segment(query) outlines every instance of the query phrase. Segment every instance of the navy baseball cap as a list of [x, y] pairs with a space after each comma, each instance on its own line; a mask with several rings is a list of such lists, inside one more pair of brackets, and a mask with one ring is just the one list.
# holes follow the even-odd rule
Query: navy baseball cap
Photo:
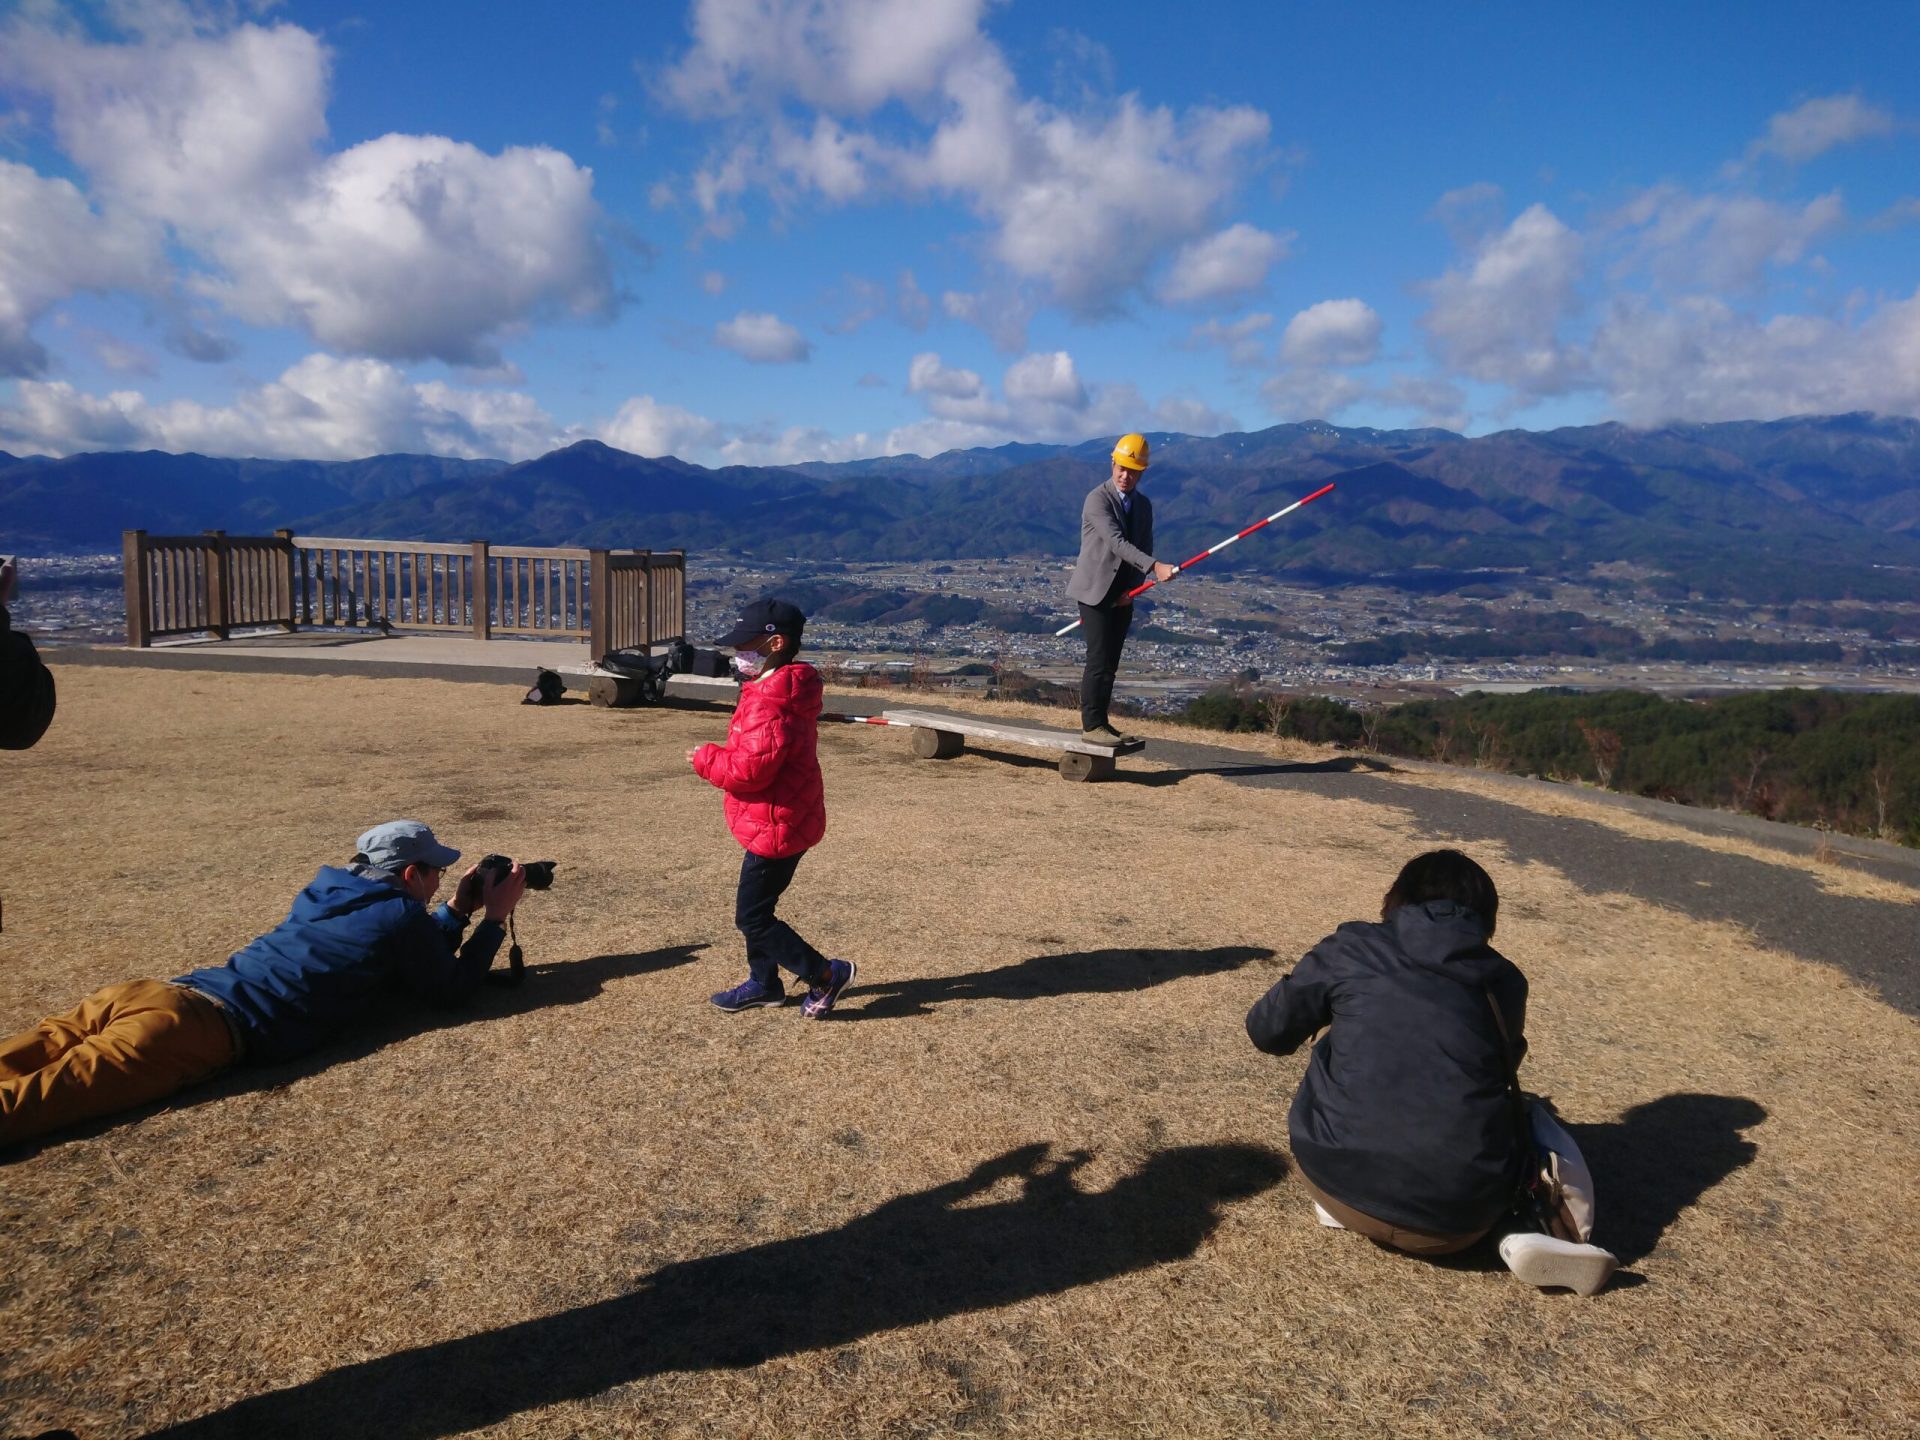
[[443, 869], [458, 861], [461, 852], [439, 843], [428, 826], [418, 820], [394, 820], [374, 827], [361, 835], [356, 843], [356, 856], [375, 868], [397, 873], [411, 863]]
[[727, 634], [713, 642], [716, 647], [737, 648], [758, 642], [774, 634], [785, 635], [798, 642], [802, 637], [806, 617], [797, 607], [773, 597], [766, 597], [752, 602], [745, 607], [738, 622]]

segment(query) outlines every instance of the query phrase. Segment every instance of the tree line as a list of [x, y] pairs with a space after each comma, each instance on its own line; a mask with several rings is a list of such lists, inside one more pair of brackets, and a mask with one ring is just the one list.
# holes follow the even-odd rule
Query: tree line
[[1639, 691], [1576, 692], [1558, 689], [1426, 699], [1390, 707], [1360, 708], [1326, 697], [1260, 691], [1241, 685], [1218, 688], [1190, 702], [1180, 719], [1208, 729], [1261, 733], [1564, 781], [1580, 781], [1619, 791], [1920, 846], [1920, 696], [1789, 689], [1695, 699], [1669, 699]]

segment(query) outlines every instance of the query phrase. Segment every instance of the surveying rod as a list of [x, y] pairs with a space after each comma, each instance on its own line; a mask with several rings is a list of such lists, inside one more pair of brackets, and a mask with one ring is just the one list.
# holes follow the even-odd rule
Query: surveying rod
[[[1320, 489], [1230, 536], [1206, 550], [1174, 567], [1175, 575], [1199, 563], [1234, 543], [1332, 490], [1336, 486], [1332, 481]], [[1161, 582], [1150, 578], [1142, 584], [1126, 592], [1126, 598], [1130, 600]], [[1053, 634], [1057, 637], [1064, 636], [1080, 625], [1083, 621], [1076, 619]]]

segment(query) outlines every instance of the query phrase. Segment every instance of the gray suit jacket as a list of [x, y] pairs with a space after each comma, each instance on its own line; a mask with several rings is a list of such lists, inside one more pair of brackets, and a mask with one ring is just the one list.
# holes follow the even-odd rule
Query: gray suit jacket
[[1088, 494], [1083, 505], [1081, 521], [1081, 548], [1066, 591], [1070, 598], [1091, 605], [1100, 605], [1114, 588], [1116, 579], [1123, 579], [1122, 592], [1141, 583], [1154, 566], [1152, 504], [1137, 488], [1131, 497], [1134, 543], [1127, 542], [1120, 495], [1109, 480]]

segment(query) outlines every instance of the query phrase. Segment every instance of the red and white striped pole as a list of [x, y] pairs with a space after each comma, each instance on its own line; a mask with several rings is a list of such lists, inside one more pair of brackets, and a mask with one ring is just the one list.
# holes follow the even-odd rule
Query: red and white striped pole
[[821, 721], [889, 726], [904, 728], [915, 728], [914, 722], [890, 718], [883, 716], [863, 716], [838, 714], [823, 711], [819, 717]]
[[[1330, 482], [1320, 489], [1230, 536], [1206, 550], [1174, 567], [1176, 574], [1201, 562], [1236, 542], [1334, 489], [1336, 484]], [[1150, 578], [1128, 592], [1126, 598], [1130, 599], [1157, 585], [1159, 581]], [[1064, 636], [1083, 623], [1077, 619], [1055, 632], [1056, 637]]]

